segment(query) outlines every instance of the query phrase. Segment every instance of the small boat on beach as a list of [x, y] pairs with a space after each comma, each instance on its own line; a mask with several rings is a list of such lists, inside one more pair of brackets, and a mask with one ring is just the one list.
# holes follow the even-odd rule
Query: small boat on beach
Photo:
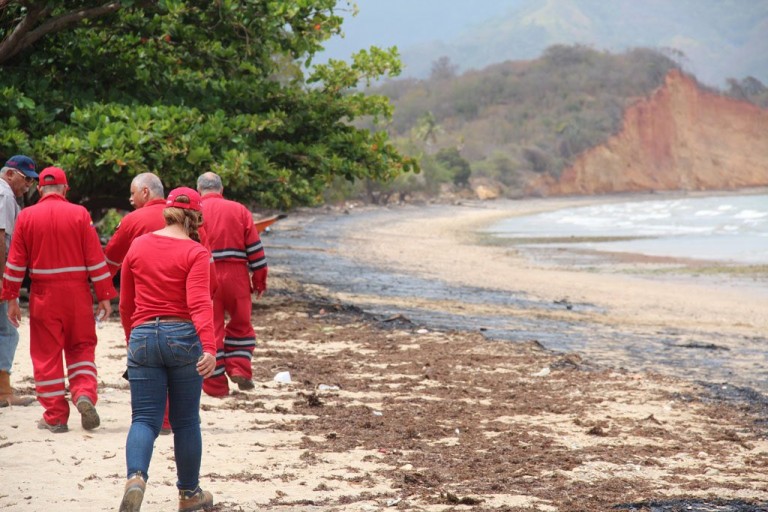
[[254, 224], [260, 234], [264, 232], [273, 224], [277, 221], [287, 217], [287, 215], [282, 213], [254, 221]]

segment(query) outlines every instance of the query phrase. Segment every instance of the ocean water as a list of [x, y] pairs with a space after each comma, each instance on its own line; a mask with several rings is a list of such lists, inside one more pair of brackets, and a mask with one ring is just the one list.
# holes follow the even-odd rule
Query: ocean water
[[546, 247], [558, 247], [684, 258], [745, 264], [768, 264], [768, 195], [725, 195], [719, 196], [630, 201], [571, 208], [528, 216], [509, 218], [488, 228], [486, 232], [500, 238], [525, 239], [525, 245], [534, 246], [546, 243]]

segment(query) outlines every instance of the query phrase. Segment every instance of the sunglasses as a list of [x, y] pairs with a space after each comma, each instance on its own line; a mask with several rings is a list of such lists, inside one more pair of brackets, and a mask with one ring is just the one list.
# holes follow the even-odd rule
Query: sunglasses
[[25, 174], [20, 171], [16, 170], [14, 171], [25, 179], [24, 180], [27, 184], [31, 184], [34, 180], [34, 178], [26, 176]]

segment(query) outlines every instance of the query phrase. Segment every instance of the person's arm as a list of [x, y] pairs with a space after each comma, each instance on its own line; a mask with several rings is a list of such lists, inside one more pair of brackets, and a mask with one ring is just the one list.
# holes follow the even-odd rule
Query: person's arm
[[9, 320], [15, 327], [19, 327], [21, 318], [21, 312], [17, 297], [26, 272], [26, 263], [21, 267], [9, 262], [8, 260], [26, 262], [26, 251], [23, 242], [23, 226], [17, 225], [16, 236], [13, 237], [11, 249], [6, 256], [4, 236], [6, 230], [2, 230], [3, 238], [1, 243], [3, 256], [3, 280], [2, 291], [0, 294], [0, 300], [8, 301], [7, 316]]
[[216, 356], [216, 345], [213, 328], [213, 308], [210, 293], [210, 258], [207, 250], [199, 246], [190, 256], [191, 260], [191, 265], [186, 282], [186, 298], [188, 311], [200, 338], [204, 351]]
[[215, 262], [212, 255], [211, 256], [209, 252], [210, 260], [209, 258], [210, 266], [210, 294], [211, 298], [213, 298], [219, 286], [218, 279], [216, 271]]
[[267, 289], [267, 275], [268, 271], [266, 258], [262, 242], [255, 226], [250, 212], [246, 210], [248, 218], [244, 219], [245, 225], [245, 230], [244, 235], [246, 256], [248, 263], [248, 268], [252, 273], [251, 280], [252, 288], [259, 299]]
[[132, 327], [132, 321], [135, 310], [135, 283], [131, 260], [131, 256], [129, 253], [124, 260], [121, 271], [120, 286], [120, 293], [119, 310], [121, 322], [125, 333], [126, 342], [129, 340]]
[[112, 282], [112, 275], [107, 265], [96, 230], [91, 221], [90, 216], [87, 211], [83, 207], [83, 213], [84, 217], [82, 223], [84, 230], [81, 235], [82, 243], [82, 248], [85, 259], [86, 268], [93, 285], [97, 298], [100, 304], [100, 312], [102, 309], [101, 304], [110, 299], [117, 297], [117, 293]]
[[4, 273], [5, 269], [6, 257], [7, 256], [5, 240], [5, 229], [0, 228], [0, 276]]
[[203, 353], [196, 366], [198, 373], [204, 378], [210, 377], [216, 369], [216, 345], [213, 326], [213, 310], [210, 292], [210, 253], [205, 249], [195, 252], [186, 284], [187, 307], [203, 347]]
[[[11, 300], [8, 305], [7, 314], [8, 318], [14, 326], [18, 327], [21, 314], [16, 300]], [[4, 274], [5, 270], [6, 256], [5, 229], [0, 229], [0, 275]], [[12, 305], [16, 305], [16, 309], [13, 309]]]
[[[119, 224], [104, 249], [104, 255], [111, 274], [114, 277], [120, 269], [123, 260], [130, 246], [131, 240], [131, 235], [129, 226], [123, 226], [125, 221]], [[121, 225], [124, 228], [121, 230]]]
[[7, 300], [16, 299], [19, 295], [20, 288], [26, 274], [28, 261], [28, 255], [25, 240], [26, 224], [21, 215], [17, 221], [10, 249], [7, 255], [3, 276], [2, 292], [0, 292], [0, 300]]
[[0, 195], [0, 275], [4, 274], [8, 248], [6, 245], [5, 239], [6, 232], [10, 226], [6, 225], [7, 217], [4, 212], [12, 211], [9, 209], [17, 207], [15, 204], [10, 204], [10, 198], [5, 195]]

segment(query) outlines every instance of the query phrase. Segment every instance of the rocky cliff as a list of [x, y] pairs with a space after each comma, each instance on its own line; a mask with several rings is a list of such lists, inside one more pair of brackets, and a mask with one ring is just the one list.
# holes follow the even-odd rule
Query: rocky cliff
[[648, 98], [639, 101], [626, 110], [622, 130], [605, 143], [582, 154], [571, 168], [564, 170], [559, 180], [548, 177], [535, 180], [528, 191], [546, 195], [595, 194], [657, 190], [719, 190], [768, 185], [768, 111], [751, 104], [724, 97], [701, 89], [694, 80], [676, 70], [666, 77], [665, 83]]

